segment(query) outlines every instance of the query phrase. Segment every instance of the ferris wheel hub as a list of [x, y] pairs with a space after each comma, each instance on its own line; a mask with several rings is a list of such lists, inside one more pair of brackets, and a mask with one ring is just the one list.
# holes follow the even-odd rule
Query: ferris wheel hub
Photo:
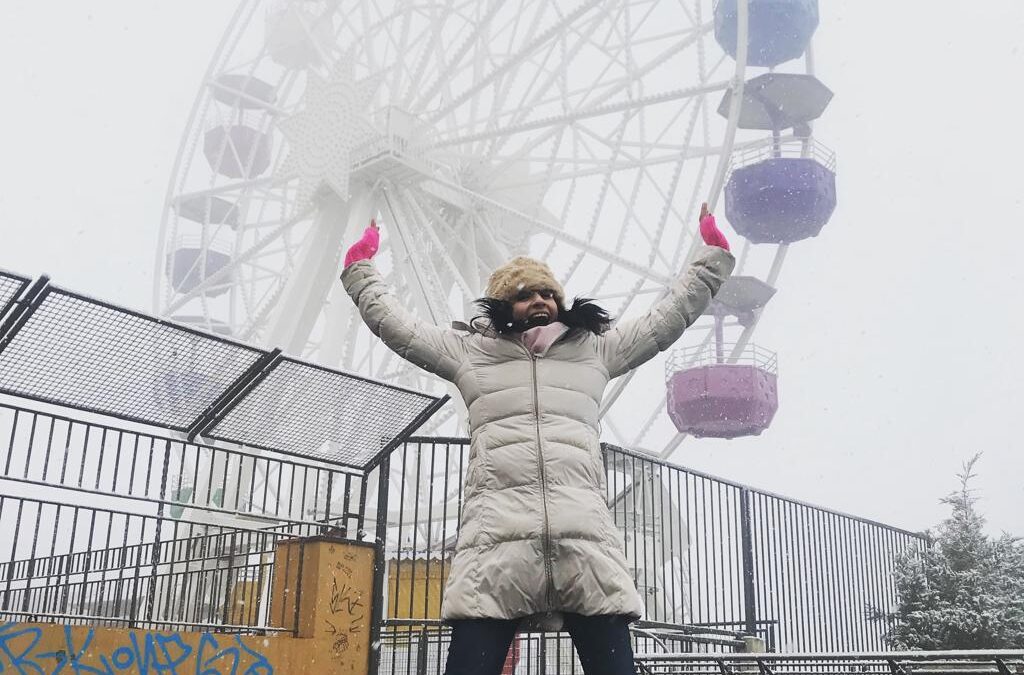
[[395, 106], [389, 106], [385, 111], [384, 131], [375, 133], [352, 151], [351, 173], [370, 185], [382, 179], [393, 185], [414, 185], [433, 178], [452, 180], [455, 172], [450, 166], [431, 158], [427, 153], [419, 149], [422, 145], [422, 141], [428, 134], [424, 133], [421, 121], [415, 116]]

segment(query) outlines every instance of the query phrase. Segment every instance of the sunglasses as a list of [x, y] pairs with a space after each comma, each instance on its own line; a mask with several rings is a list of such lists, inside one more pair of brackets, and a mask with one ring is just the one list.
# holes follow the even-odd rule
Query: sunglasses
[[555, 295], [555, 291], [551, 289], [533, 289], [527, 290], [525, 289], [518, 292], [515, 297], [515, 301], [518, 302], [526, 301], [532, 299], [534, 294], [539, 294], [542, 299], [547, 300], [552, 299]]

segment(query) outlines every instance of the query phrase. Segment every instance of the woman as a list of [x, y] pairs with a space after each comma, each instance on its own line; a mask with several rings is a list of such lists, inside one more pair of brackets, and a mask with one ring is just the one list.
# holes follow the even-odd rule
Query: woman
[[634, 672], [628, 624], [641, 616], [643, 608], [621, 548], [621, 541], [605, 501], [605, 475], [599, 441], [599, 409], [606, 384], [670, 347], [702, 313], [736, 263], [705, 204], [699, 227], [706, 246], [683, 276], [672, 284], [666, 297], [644, 315], [612, 326], [606, 311], [579, 297], [568, 307], [562, 288], [545, 263], [520, 256], [493, 272], [480, 305], [484, 314], [456, 330], [425, 324], [408, 313], [388, 289], [371, 261], [380, 239], [374, 222], [347, 254], [341, 279], [370, 330], [403, 358], [457, 385], [468, 407], [471, 439], [458, 544], [446, 586], [442, 617], [454, 627], [445, 674], [498, 674], [518, 626], [524, 621], [549, 627], [563, 625], [572, 637], [586, 675], [620, 675]]

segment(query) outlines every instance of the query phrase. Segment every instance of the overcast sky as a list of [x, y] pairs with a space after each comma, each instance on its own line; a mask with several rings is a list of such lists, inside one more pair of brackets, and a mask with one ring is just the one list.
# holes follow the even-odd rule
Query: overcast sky
[[[792, 246], [770, 308], [757, 330], [757, 343], [780, 350], [780, 412], [765, 435], [736, 445], [687, 443], [676, 460], [692, 467], [917, 531], [936, 524], [947, 511], [937, 500], [956, 487], [955, 474], [964, 460], [982, 450], [976, 483], [991, 530], [1024, 535], [1024, 452], [1018, 428], [1024, 415], [1024, 321], [1020, 257], [1024, 251], [1024, 125], [1019, 77], [1024, 70], [1024, 1], [994, 0], [978, 6], [917, 0], [900, 2], [823, 0], [814, 51], [817, 74], [837, 95], [814, 133], [837, 152], [839, 207], [820, 237]], [[161, 210], [177, 147], [202, 76], [235, 8], [235, 0], [113, 0], [53, 3], [6, 0], [0, 6], [0, 80], [4, 87], [0, 157], [0, 267], [32, 276], [47, 272], [57, 284], [149, 311]]]

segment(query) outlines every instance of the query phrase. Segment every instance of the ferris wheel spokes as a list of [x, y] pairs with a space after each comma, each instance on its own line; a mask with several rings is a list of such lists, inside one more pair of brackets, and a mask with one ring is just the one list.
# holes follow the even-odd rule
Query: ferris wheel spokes
[[518, 219], [544, 233], [578, 249], [584, 250], [598, 258], [615, 264], [638, 275], [663, 284], [669, 281], [668, 277], [657, 274], [642, 266], [610, 252], [581, 238], [569, 234], [559, 227], [530, 216], [516, 209], [489, 197], [457, 184], [435, 179], [438, 182], [468, 197], [472, 200]]
[[395, 261], [396, 266], [403, 263], [407, 273], [411, 275], [408, 281], [414, 295], [413, 300], [420, 315], [435, 325], [444, 325], [450, 321], [450, 310], [443, 294], [439, 292], [439, 276], [430, 257], [420, 254], [430, 249], [416, 240], [421, 238], [416, 227], [412, 225], [412, 219], [406, 215], [406, 206], [401, 196], [383, 189], [381, 193], [383, 203], [390, 216], [389, 221], [391, 226], [390, 245], [396, 257]]
[[267, 343], [281, 347], [287, 354], [302, 355], [309, 335], [337, 276], [339, 256], [339, 242], [344, 241], [346, 234], [358, 230], [359, 224], [368, 220], [371, 205], [366, 197], [345, 201], [333, 194], [325, 198], [313, 225], [294, 264], [295, 272], [287, 279], [277, 303], [277, 309], [265, 334]]
[[535, 50], [572, 25], [578, 18], [591, 9], [608, 0], [588, 0], [563, 16], [561, 20], [542, 32], [521, 48], [518, 53], [514, 54], [489, 73], [476, 79], [472, 86], [456, 96], [448, 105], [433, 113], [427, 120], [434, 125], [467, 100], [471, 99], [474, 94], [484, 89], [502, 74], [517, 66]]
[[[609, 104], [597, 107], [569, 112], [555, 117], [545, 118], [512, 126], [506, 126], [488, 131], [468, 134], [456, 137], [447, 137], [424, 145], [422, 150], [434, 150], [440, 148], [462, 145], [483, 140], [493, 140], [540, 129], [560, 128], [586, 119], [624, 112], [657, 104], [668, 103], [727, 90], [731, 81], [720, 81], [645, 97], [638, 99]], [[546, 140], [543, 135], [530, 141], [535, 146]]]
[[[699, 42], [700, 38], [711, 28], [710, 24], [701, 30], [688, 34], [686, 38], [664, 50], [643, 67], [634, 71], [633, 76], [638, 79], [649, 73], [683, 50]], [[589, 104], [586, 115], [570, 120], [575, 122], [585, 118], [608, 114], [618, 111], [614, 104], [605, 103], [631, 86], [633, 80], [623, 79], [617, 87], [610, 87]], [[563, 119], [560, 124], [554, 123], [560, 121], [558, 117], [550, 118], [548, 132], [538, 134], [520, 149], [520, 154], [550, 140], [552, 135], [564, 129], [569, 123]], [[663, 102], [688, 98], [685, 90], [677, 90], [674, 94], [668, 93], [661, 94], [662, 97], [668, 96], [667, 100], [657, 100]], [[536, 101], [534, 105], [520, 109], [521, 117], [531, 113], [535, 109]], [[693, 89], [698, 89], [708, 86], [706, 81], [707, 75], [702, 74], [701, 82]], [[622, 110], [627, 110], [631, 101], [627, 101], [618, 106], [627, 106]], [[650, 104], [657, 99], [651, 99]], [[584, 91], [590, 91], [590, 87]]]
[[435, 224], [443, 221], [436, 214], [432, 217], [428, 216], [425, 210], [418, 200], [414, 191], [410, 190], [403, 195], [402, 199], [415, 219], [418, 227], [426, 236], [433, 248], [430, 252], [432, 256], [439, 258], [446, 268], [448, 279], [461, 290], [465, 297], [469, 298], [478, 296], [480, 289], [467, 280], [458, 266], [451, 257], [448, 249], [442, 241], [435, 228]]

